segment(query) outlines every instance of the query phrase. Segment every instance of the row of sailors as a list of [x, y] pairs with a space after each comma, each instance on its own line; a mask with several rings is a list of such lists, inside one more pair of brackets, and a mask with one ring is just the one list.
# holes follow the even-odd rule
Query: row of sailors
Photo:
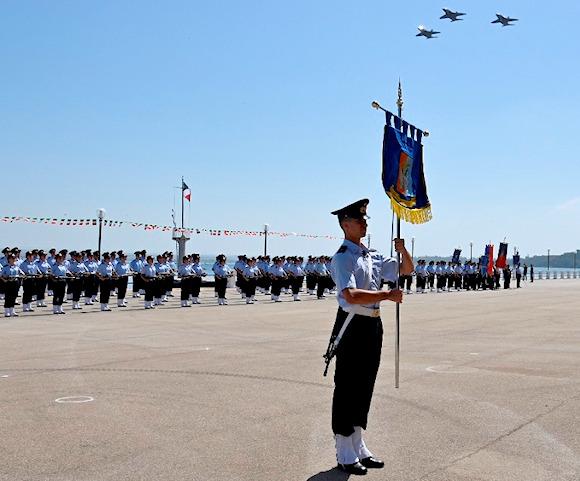
[[[501, 275], [499, 269], [494, 266], [492, 275], [488, 274], [487, 267], [473, 261], [466, 261], [463, 265], [459, 262], [431, 261], [427, 264], [425, 260], [419, 259], [415, 267], [417, 293], [423, 293], [427, 290], [441, 292], [452, 289], [461, 290], [495, 289], [499, 287]], [[399, 280], [399, 287], [402, 289], [406, 288], [407, 293], [411, 293], [412, 276], [401, 276]], [[509, 288], [512, 272], [508, 264], [503, 270], [504, 288]], [[519, 288], [522, 275], [522, 268], [517, 264], [515, 268], [517, 288]]]
[[[51, 249], [48, 256], [42, 249], [27, 252], [24, 259], [20, 259], [20, 250], [5, 248], [0, 259], [0, 299], [4, 297], [5, 317], [18, 316], [13, 307], [17, 304], [18, 290], [23, 287], [23, 312], [33, 312], [32, 303], [35, 299], [37, 307], [46, 307], [45, 300], [46, 289], [53, 298], [53, 314], [65, 314], [61, 305], [71, 299], [74, 310], [81, 309], [80, 300], [84, 293], [85, 305], [93, 305], [100, 290], [101, 311], [110, 311], [108, 304], [112, 292], [117, 290], [117, 307], [127, 307], [125, 299], [129, 277], [133, 276], [133, 297], [145, 296], [145, 309], [153, 309], [172, 297], [173, 280], [176, 273], [181, 279], [181, 295], [182, 307], [188, 307], [190, 299], [193, 304], [198, 304], [202, 278], [206, 276], [198, 254], [184, 257], [178, 268], [169, 252], [157, 256], [157, 262], [144, 251], [135, 251], [135, 258], [128, 264], [126, 255], [121, 251], [102, 254], [102, 261], [97, 262], [100, 253], [89, 250], [79, 252]], [[305, 278], [309, 294], [314, 295], [315, 289], [319, 299], [324, 298], [324, 293], [334, 288], [329, 257], [310, 257], [305, 266], [301, 257], [275, 257], [270, 265], [270, 256], [249, 259], [245, 256], [240, 256], [235, 268], [238, 275], [238, 288], [249, 305], [255, 301], [255, 288], [266, 294], [272, 287], [272, 301], [281, 302], [280, 293], [292, 289], [294, 300], [300, 300], [298, 294]], [[226, 258], [224, 254], [217, 256], [213, 269], [215, 276], [216, 295], [219, 305], [228, 304], [225, 295], [228, 279], [234, 272], [226, 263]]]
[[265, 294], [269, 294], [274, 302], [281, 302], [280, 295], [291, 291], [294, 301], [300, 301], [299, 293], [306, 278], [306, 287], [309, 295], [317, 295], [317, 299], [325, 299], [325, 292], [332, 292], [334, 285], [332, 278], [331, 258], [326, 256], [315, 257], [310, 256], [305, 265], [303, 256], [283, 256], [271, 258], [267, 255], [249, 258], [245, 255], [240, 255], [234, 266], [235, 271], [237, 275], [236, 286], [243, 299], [245, 298], [247, 304], [254, 304], [256, 290]]

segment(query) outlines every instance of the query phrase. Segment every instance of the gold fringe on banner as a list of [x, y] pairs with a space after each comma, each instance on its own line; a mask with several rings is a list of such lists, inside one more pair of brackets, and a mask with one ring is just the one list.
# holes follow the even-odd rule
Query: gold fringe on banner
[[397, 217], [407, 222], [414, 224], [420, 224], [428, 222], [432, 219], [432, 213], [430, 205], [420, 209], [414, 209], [406, 207], [401, 205], [395, 200], [391, 198], [391, 205], [394, 212]]

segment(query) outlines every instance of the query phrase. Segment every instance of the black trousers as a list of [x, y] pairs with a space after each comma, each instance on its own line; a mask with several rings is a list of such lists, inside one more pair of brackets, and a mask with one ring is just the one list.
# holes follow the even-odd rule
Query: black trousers
[[128, 276], [118, 277], [116, 284], [117, 284], [117, 300], [121, 300], [125, 299], [127, 290], [128, 282]]
[[428, 277], [429, 288], [434, 288], [435, 279], [435, 275], [433, 274], [429, 274]]
[[10, 280], [8, 281], [0, 281], [0, 284], [2, 284], [3, 292], [5, 296], [4, 301], [4, 308], [13, 308], [15, 305], [16, 299], [18, 295], [20, 284], [19, 280]]
[[133, 279], [132, 290], [134, 294], [139, 293], [140, 289], [144, 289], [143, 284], [143, 282], [140, 276], [140, 275], [137, 274], [133, 276]]
[[104, 279], [100, 279], [100, 303], [103, 304], [108, 304], [109, 302], [111, 290], [112, 283], [112, 279], [108, 278], [102, 278]]
[[155, 280], [156, 279], [152, 278], [147, 280], [146, 281], [141, 279], [141, 284], [143, 287], [145, 291], [145, 301], [149, 302], [153, 301], [153, 300], [155, 293], [156, 286], [155, 285]]
[[36, 291], [37, 301], [41, 301], [45, 299], [45, 292], [47, 287], [48, 279], [43, 277], [37, 279], [36, 286]]
[[316, 285], [316, 277], [312, 274], [307, 274], [306, 279], [306, 289], [310, 291], [315, 289]]
[[327, 278], [323, 276], [318, 276], [317, 281], [318, 281], [317, 290], [317, 297], [321, 298], [324, 294], [324, 290], [327, 286]]
[[97, 279], [95, 274], [90, 274], [85, 278], [84, 285], [85, 297], [89, 297], [96, 296], [98, 289], [98, 279]]
[[304, 277], [300, 276], [302, 277], [293, 277], [292, 280], [292, 293], [295, 295], [299, 294], [299, 291], [302, 286]]
[[193, 277], [183, 277], [181, 280], [181, 295], [180, 297], [182, 301], [188, 300], [192, 289], [191, 289]]
[[74, 278], [76, 279], [71, 279], [68, 281], [68, 285], [70, 288], [72, 294], [72, 298], [73, 302], [78, 302], [80, 299], [83, 287], [83, 278]]
[[27, 278], [23, 279], [22, 284], [23, 288], [22, 303], [25, 304], [31, 303], [33, 295], [36, 293], [36, 279], [31, 277], [32, 278]]
[[516, 288], [520, 288], [521, 286], [520, 287], [521, 277], [522, 277], [521, 274], [516, 274]]
[[218, 294], [218, 298], [222, 298], [221, 299], [225, 298], [227, 286], [227, 278], [219, 278], [215, 277], [215, 283], [216, 291]]
[[200, 291], [201, 290], [202, 278], [200, 277], [193, 277], [191, 283], [191, 293], [192, 297], [199, 297]]
[[271, 291], [272, 295], [277, 296], [279, 296], [281, 292], [282, 287], [283, 279], [279, 277], [275, 277], [277, 278], [272, 279], [272, 284]]
[[246, 297], [251, 297], [255, 295], [256, 288], [257, 284], [257, 279], [255, 278], [250, 278], [245, 280], [245, 286], [246, 290], [245, 291]]
[[[334, 380], [335, 385], [332, 408], [332, 429], [334, 433], [349, 437], [354, 431], [354, 427], [359, 426], [366, 430], [373, 391], [379, 366], [382, 346], [383, 330], [381, 319], [355, 315], [346, 330], [336, 352], [336, 366]], [[348, 314], [339, 307], [336, 322], [342, 324]]]
[[66, 286], [66, 280], [61, 278], [53, 279], [53, 306], [61, 306], [63, 302], [65, 294]]

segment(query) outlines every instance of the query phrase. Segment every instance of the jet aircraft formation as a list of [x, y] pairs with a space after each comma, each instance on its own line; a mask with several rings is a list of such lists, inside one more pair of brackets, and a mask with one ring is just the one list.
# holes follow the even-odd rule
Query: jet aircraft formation
[[[452, 22], [461, 21], [466, 14], [461, 12], [451, 10], [447, 8], [443, 8], [443, 14], [440, 18], [440, 20], [444, 20], [448, 19]], [[425, 26], [421, 25], [418, 27], [419, 33], [415, 36], [420, 37], [425, 37], [426, 39], [439, 38], [436, 36], [442, 32], [431, 29], [427, 29]], [[507, 17], [501, 14], [496, 14], [496, 19], [490, 23], [495, 24], [500, 24], [504, 27], [509, 26], [513, 26], [514, 22], [518, 21], [518, 19], [514, 18]]]

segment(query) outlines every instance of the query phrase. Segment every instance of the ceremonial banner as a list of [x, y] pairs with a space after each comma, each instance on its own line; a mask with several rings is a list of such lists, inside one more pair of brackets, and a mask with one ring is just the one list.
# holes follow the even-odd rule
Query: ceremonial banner
[[488, 276], [494, 275], [493, 274], [494, 270], [493, 269], [493, 254], [494, 246], [490, 244], [491, 245], [486, 245], [485, 251], [485, 255], [487, 258], [487, 272]]
[[460, 261], [460, 259], [461, 249], [455, 249], [452, 258], [452, 263], [459, 263]]
[[507, 263], [508, 245], [507, 243], [500, 243], [497, 260], [496, 261], [496, 266], [498, 269], [502, 269], [506, 267]]
[[520, 256], [521, 255], [517, 254], [513, 256], [513, 266], [517, 266], [520, 265]]
[[481, 275], [484, 276], [487, 274], [488, 258], [485, 254], [484, 256], [481, 256], [479, 260], [479, 267]]
[[[382, 181], [385, 191], [391, 200], [393, 210], [399, 218], [414, 224], [425, 223], [432, 219], [431, 206], [427, 194], [423, 165], [423, 151], [422, 140], [423, 132], [387, 111], [384, 133], [383, 150]], [[394, 127], [391, 126], [391, 118], [393, 119]]]

